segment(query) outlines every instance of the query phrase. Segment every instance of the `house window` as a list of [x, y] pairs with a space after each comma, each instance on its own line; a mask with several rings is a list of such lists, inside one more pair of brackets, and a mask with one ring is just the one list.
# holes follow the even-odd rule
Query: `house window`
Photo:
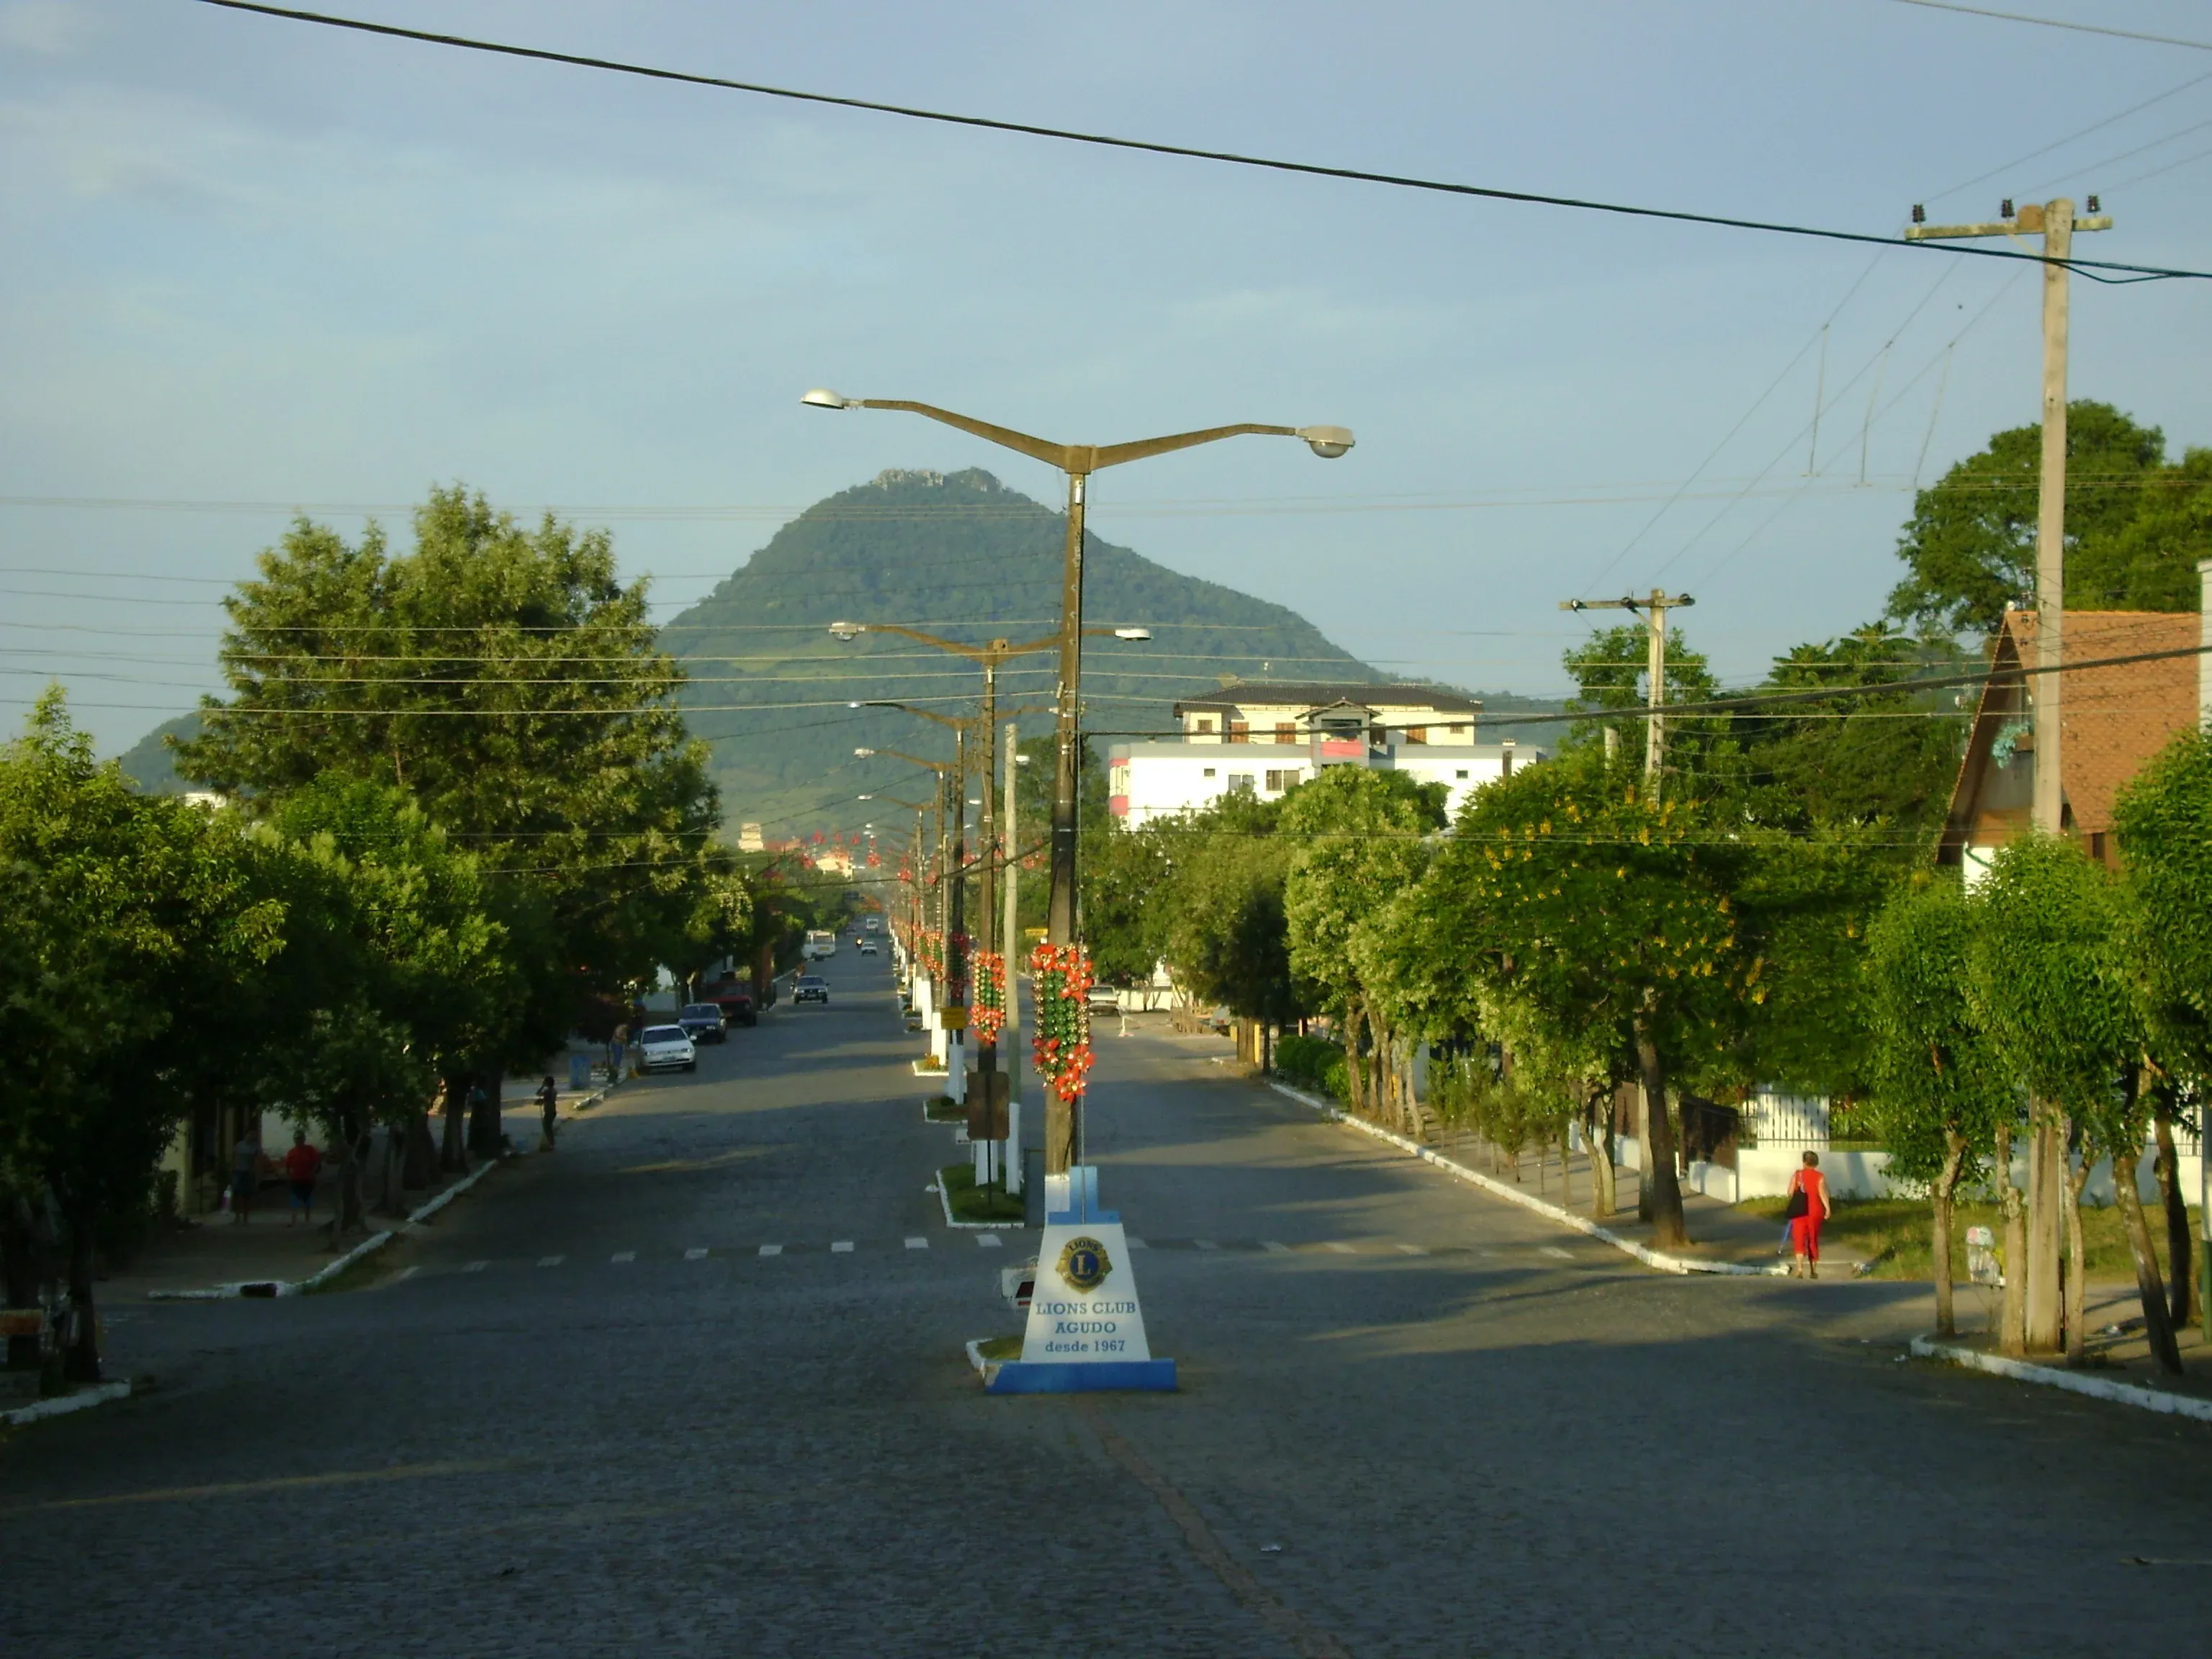
[[1200, 716], [1195, 718], [1194, 729], [1196, 732], [1210, 734], [1214, 729], [1212, 716]]
[[1265, 788], [1269, 793], [1280, 793], [1296, 787], [1301, 777], [1301, 769], [1292, 768], [1281, 769], [1269, 769], [1265, 774]]
[[1292, 722], [1277, 722], [1274, 726], [1274, 738], [1277, 744], [1291, 744], [1297, 742], [1296, 726]]
[[1249, 732], [1249, 722], [1243, 720], [1231, 720], [1227, 727], [1231, 742], [1242, 743], [1248, 740]]
[[1212, 767], [1203, 769], [1202, 776], [1206, 779], [1213, 779], [1217, 775], [1216, 769]]
[[1460, 738], [1465, 736], [1468, 727], [1463, 723], [1453, 723], [1445, 727], [1448, 736], [1454, 738]]
[[1457, 769], [1455, 773], [1455, 781], [1467, 781], [1469, 777], [1469, 772], [1468, 769]]
[[1249, 793], [1254, 791], [1255, 779], [1253, 774], [1231, 773], [1228, 780], [1228, 788], [1232, 792], [1242, 791]]
[[1427, 729], [1424, 726], [1411, 726], [1405, 729], [1403, 736], [1404, 742], [1409, 744], [1425, 744], [1428, 742]]

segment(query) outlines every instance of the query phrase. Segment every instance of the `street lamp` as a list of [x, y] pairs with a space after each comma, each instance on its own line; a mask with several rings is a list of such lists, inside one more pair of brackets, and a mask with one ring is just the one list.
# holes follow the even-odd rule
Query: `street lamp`
[[[1060, 444], [917, 401], [848, 398], [821, 387], [803, 393], [803, 405], [831, 410], [871, 409], [917, 413], [1058, 468], [1069, 481], [1057, 692], [1057, 763], [1050, 846], [1050, 896], [1048, 937], [1057, 945], [1073, 941], [1078, 826], [1079, 696], [1082, 626], [1085, 512], [1088, 477], [1098, 470], [1241, 434], [1298, 437], [1322, 459], [1340, 459], [1355, 445], [1351, 430], [1334, 426], [1294, 427], [1242, 423], [1106, 446]], [[1048, 1175], [1065, 1174], [1073, 1158], [1077, 1133], [1075, 1109], [1054, 1091], [1048, 1091], [1045, 1167]]]

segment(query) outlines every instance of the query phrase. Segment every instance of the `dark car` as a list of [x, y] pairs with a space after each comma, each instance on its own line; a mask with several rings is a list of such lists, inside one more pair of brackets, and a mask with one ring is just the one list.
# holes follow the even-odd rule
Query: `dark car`
[[708, 1002], [686, 1006], [681, 1012], [678, 1022], [696, 1043], [721, 1042], [726, 1040], [723, 1012], [717, 1003]]
[[799, 976], [793, 981], [793, 1000], [794, 1006], [813, 1000], [826, 1005], [830, 1002], [830, 993], [826, 981], [818, 975], [807, 975]]
[[740, 987], [719, 992], [712, 999], [722, 1011], [726, 1024], [757, 1025], [757, 1012], [750, 988]]

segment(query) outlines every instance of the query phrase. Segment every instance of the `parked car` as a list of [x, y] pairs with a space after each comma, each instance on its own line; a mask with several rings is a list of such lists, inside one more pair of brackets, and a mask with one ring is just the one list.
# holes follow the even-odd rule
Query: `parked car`
[[1086, 994], [1086, 1005], [1092, 1012], [1118, 1013], [1121, 1006], [1120, 994], [1115, 988], [1103, 984], [1092, 984]]
[[811, 1001], [819, 1002], [826, 1006], [830, 1000], [830, 993], [826, 981], [818, 975], [806, 975], [799, 976], [793, 982], [793, 1000], [794, 1006]]
[[689, 1072], [696, 1070], [696, 1047], [681, 1024], [648, 1026], [641, 1034], [639, 1049], [640, 1070], [648, 1073], [657, 1069], [680, 1069]]
[[746, 987], [735, 987], [717, 993], [713, 1000], [720, 1007], [724, 1016], [725, 1025], [757, 1025], [757, 1012], [750, 988]]
[[864, 936], [858, 941], [857, 949], [859, 954], [880, 955], [880, 946], [874, 937]]
[[717, 1003], [708, 1002], [685, 1006], [678, 1022], [696, 1043], [712, 1042], [720, 1043], [726, 1040], [723, 1011]]

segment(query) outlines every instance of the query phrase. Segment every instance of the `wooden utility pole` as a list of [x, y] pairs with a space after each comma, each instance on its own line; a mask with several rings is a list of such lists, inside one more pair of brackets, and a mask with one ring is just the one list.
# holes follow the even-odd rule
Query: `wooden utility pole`
[[[2044, 246], [2042, 421], [2036, 566], [2037, 665], [2040, 671], [2029, 690], [2034, 750], [2030, 819], [2036, 831], [2057, 836], [2065, 832], [2061, 715], [2064, 590], [2064, 547], [2068, 408], [2069, 258], [2072, 234], [2111, 228], [2094, 195], [2087, 198], [2088, 216], [2077, 219], [2069, 198], [2026, 205], [2015, 212], [2010, 198], [2002, 201], [1998, 221], [1954, 226], [1928, 226], [1918, 205], [1905, 234], [1912, 241], [2042, 234]], [[2025, 1286], [2025, 1341], [2031, 1351], [2056, 1351], [2064, 1335], [2060, 1278], [2061, 1183], [2065, 1178], [2060, 1113], [2050, 1102], [2031, 1103]]]
[[[1654, 806], [1661, 800], [1665, 737], [1664, 718], [1667, 614], [1671, 610], [1692, 605], [1696, 601], [1687, 594], [1670, 595], [1656, 587], [1642, 600], [1628, 596], [1611, 600], [1571, 600], [1559, 602], [1560, 610], [1577, 612], [1601, 609], [1618, 609], [1644, 616], [1647, 631], [1647, 732], [1645, 762], [1646, 790]], [[1608, 757], [1613, 746], [1608, 740]]]
[[1005, 1181], [1009, 1194], [1020, 1192], [1023, 1172], [1022, 1152], [1017, 1118], [1020, 1071], [1018, 988], [1020, 963], [1018, 895], [1017, 781], [1018, 768], [1018, 722], [1008, 720], [1004, 728], [1005, 749], [1004, 795], [1000, 833], [1004, 879], [1001, 943], [1005, 979], [1004, 1042], [1008, 1104], [1007, 1161]]

